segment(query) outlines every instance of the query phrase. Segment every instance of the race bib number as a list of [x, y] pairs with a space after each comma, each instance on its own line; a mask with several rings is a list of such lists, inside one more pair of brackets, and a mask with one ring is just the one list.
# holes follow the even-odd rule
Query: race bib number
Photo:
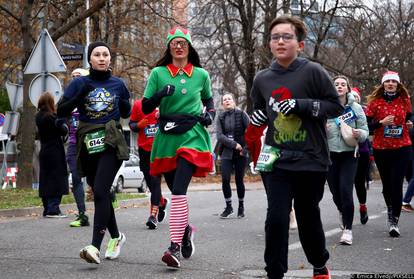
[[340, 126], [341, 121], [343, 121], [348, 125], [354, 121], [357, 120], [357, 117], [354, 111], [349, 107], [347, 107], [342, 115], [336, 118], [335, 121], [338, 126]]
[[158, 124], [150, 124], [150, 125], [144, 128], [144, 132], [145, 136], [149, 138], [154, 137], [155, 137], [156, 134], [158, 130]]
[[401, 138], [403, 133], [403, 127], [400, 125], [389, 125], [384, 127], [384, 137], [387, 138]]
[[275, 161], [280, 158], [280, 149], [279, 149], [275, 147], [264, 144], [261, 151], [259, 156], [258, 159], [255, 170], [258, 171], [265, 172], [269, 172], [273, 171], [273, 166]]
[[105, 130], [98, 130], [100, 131], [93, 132], [86, 134], [84, 142], [85, 142], [87, 149], [88, 153], [91, 154], [98, 153], [104, 151], [106, 148], [104, 141], [105, 141]]

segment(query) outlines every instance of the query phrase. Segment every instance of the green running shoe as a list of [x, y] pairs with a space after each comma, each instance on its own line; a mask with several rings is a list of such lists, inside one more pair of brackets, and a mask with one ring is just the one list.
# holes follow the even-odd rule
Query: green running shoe
[[88, 216], [83, 213], [76, 215], [76, 219], [70, 223], [70, 227], [76, 227], [89, 226], [90, 224], [88, 218]]
[[126, 241], [126, 238], [124, 234], [122, 233], [119, 234], [121, 235], [117, 238], [113, 238], [109, 240], [105, 254], [105, 258], [108, 259], [114, 259], [118, 258], [119, 255], [122, 247]]

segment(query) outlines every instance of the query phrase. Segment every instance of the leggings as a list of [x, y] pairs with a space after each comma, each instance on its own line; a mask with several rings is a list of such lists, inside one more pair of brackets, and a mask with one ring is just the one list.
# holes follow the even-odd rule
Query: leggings
[[369, 171], [370, 163], [370, 156], [368, 152], [361, 152], [360, 151], [358, 160], [356, 173], [354, 181], [357, 197], [360, 204], [366, 204], [367, 195], [366, 184], [367, 176]]
[[401, 205], [404, 179], [410, 158], [411, 146], [406, 146], [395, 149], [388, 149], [382, 150], [378, 149], [374, 149], [374, 157], [381, 179], [383, 186], [383, 194], [386, 205], [392, 208], [392, 216], [399, 218], [401, 211]]
[[233, 159], [222, 159], [221, 163], [222, 181], [222, 189], [225, 199], [231, 199], [232, 194], [231, 185], [230, 187], [231, 174], [234, 166], [235, 176], [235, 180], [237, 189], [237, 193], [239, 200], [243, 200], [245, 195], [245, 186], [243, 180], [245, 172], [245, 168], [247, 160], [247, 158], [243, 156], [233, 156]]
[[138, 153], [139, 153], [140, 163], [140, 170], [143, 172], [146, 183], [151, 193], [151, 205], [159, 206], [161, 198], [161, 177], [157, 176], [151, 176], [150, 173], [150, 159], [151, 151], [147, 151], [141, 148], [139, 148]]
[[168, 186], [170, 190], [173, 195], [186, 195], [188, 187], [192, 177], [192, 175], [195, 169], [195, 165], [192, 164], [183, 158], [179, 157], [177, 160], [177, 165], [176, 169], [170, 172], [164, 173], [164, 177]]
[[354, 213], [353, 192], [353, 187], [356, 169], [357, 167], [357, 160], [354, 156], [354, 151], [349, 152], [331, 152], [330, 156], [333, 164], [329, 167], [328, 176], [328, 184], [333, 197], [333, 200], [339, 212], [342, 213], [344, 228], [351, 230], [352, 226]]
[[119, 233], [117, 225], [113, 205], [112, 207], [110, 191], [113, 181], [122, 163], [122, 160], [117, 159], [116, 150], [109, 146], [102, 152], [83, 156], [87, 160], [87, 164], [84, 164], [85, 171], [88, 184], [91, 185], [94, 195], [94, 204], [95, 208], [94, 217], [94, 224], [93, 231], [92, 244], [99, 250], [107, 228], [112, 238], [116, 238], [119, 237]]

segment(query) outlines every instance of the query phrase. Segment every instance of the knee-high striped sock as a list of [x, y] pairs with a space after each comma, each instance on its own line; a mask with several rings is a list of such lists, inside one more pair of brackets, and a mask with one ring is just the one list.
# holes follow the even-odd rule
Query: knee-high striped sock
[[170, 231], [170, 241], [178, 244], [181, 245], [184, 232], [186, 227], [188, 223], [188, 210], [187, 195], [172, 195], [172, 198], [170, 212], [170, 221], [169, 225]]

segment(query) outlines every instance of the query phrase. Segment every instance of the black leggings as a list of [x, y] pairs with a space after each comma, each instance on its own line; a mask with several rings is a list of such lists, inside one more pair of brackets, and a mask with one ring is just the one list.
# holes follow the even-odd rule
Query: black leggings
[[95, 154], [85, 155], [83, 162], [87, 160], [87, 164], [83, 164], [88, 184], [92, 187], [94, 195], [94, 204], [95, 208], [94, 215], [94, 221], [92, 245], [99, 249], [103, 240], [106, 228], [108, 230], [112, 238], [120, 237], [117, 225], [113, 205], [112, 207], [110, 191], [113, 181], [123, 161], [117, 159], [116, 152], [114, 148], [108, 146], [105, 151]]
[[352, 227], [354, 213], [353, 192], [353, 187], [356, 169], [357, 167], [357, 160], [354, 156], [354, 151], [348, 152], [330, 152], [330, 156], [333, 164], [329, 167], [328, 176], [327, 178], [329, 187], [333, 197], [333, 200], [339, 212], [341, 212], [343, 217], [343, 225], [351, 231]]
[[150, 161], [151, 151], [147, 151], [141, 148], [140, 147], [138, 151], [140, 162], [140, 170], [143, 172], [146, 183], [151, 193], [151, 205], [159, 206], [161, 198], [161, 177], [155, 176], [151, 176], [150, 173]]
[[233, 156], [233, 159], [222, 159], [221, 162], [222, 185], [222, 189], [225, 199], [231, 199], [232, 194], [231, 185], [230, 187], [231, 174], [234, 166], [235, 178], [237, 193], [239, 200], [243, 200], [245, 195], [245, 186], [243, 180], [245, 174], [245, 170], [247, 158], [243, 156]]
[[394, 217], [399, 217], [401, 212], [403, 185], [404, 178], [409, 162], [411, 154], [411, 146], [407, 146], [396, 149], [387, 149], [383, 150], [377, 149], [373, 150], [375, 160], [381, 179], [383, 186], [383, 195], [387, 207], [392, 207], [392, 213]]
[[184, 159], [178, 156], [176, 169], [170, 172], [164, 173], [164, 177], [168, 186], [170, 190], [173, 195], [186, 195], [188, 187], [195, 169], [195, 165]]
[[357, 169], [354, 181], [357, 197], [360, 204], [366, 204], [367, 197], [366, 182], [369, 171], [370, 165], [370, 156], [369, 152], [361, 152], [360, 151], [357, 165]]

